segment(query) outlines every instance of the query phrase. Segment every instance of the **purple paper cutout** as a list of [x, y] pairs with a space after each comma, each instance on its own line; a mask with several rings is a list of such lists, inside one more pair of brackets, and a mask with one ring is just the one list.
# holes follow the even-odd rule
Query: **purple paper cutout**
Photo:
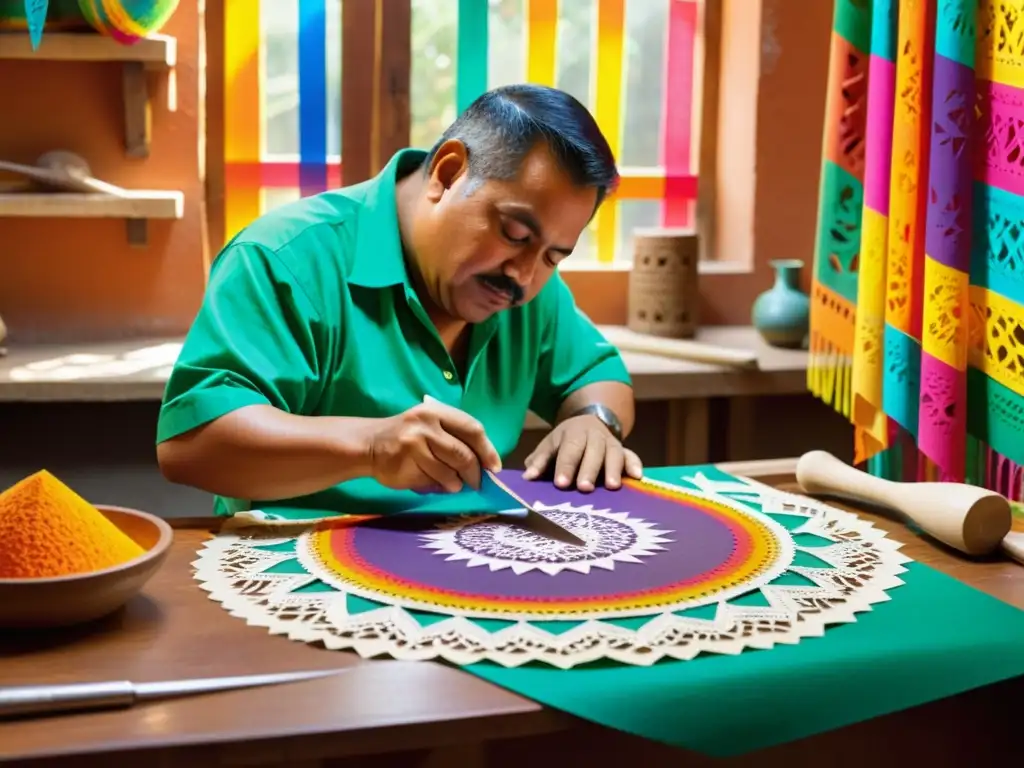
[[971, 138], [974, 124], [975, 97], [975, 72], [956, 61], [937, 54], [934, 64], [933, 95], [933, 123], [930, 148], [930, 170], [925, 249], [929, 257], [945, 265], [965, 273], [970, 271], [972, 219], [972, 195], [973, 171]]
[[625, 487], [617, 491], [598, 489], [588, 494], [560, 490], [548, 481], [524, 481], [518, 471], [506, 470], [500, 473], [501, 479], [527, 502], [551, 505], [568, 502], [576, 506], [591, 505], [595, 508], [628, 513], [667, 532], [661, 535], [671, 541], [661, 544], [665, 549], [640, 559], [641, 563], [616, 562], [612, 571], [594, 567], [588, 574], [566, 571], [553, 575], [534, 570], [517, 575], [510, 569], [492, 571], [486, 566], [468, 567], [465, 561], [446, 561], [444, 556], [422, 546], [427, 543], [420, 534], [436, 529], [435, 524], [421, 519], [362, 525], [354, 533], [354, 548], [370, 564], [400, 579], [448, 590], [467, 592], [485, 599], [489, 595], [506, 598], [592, 598], [645, 590], [658, 590], [689, 580], [699, 581], [703, 575], [727, 563], [736, 546], [733, 534], [726, 524], [693, 507]]

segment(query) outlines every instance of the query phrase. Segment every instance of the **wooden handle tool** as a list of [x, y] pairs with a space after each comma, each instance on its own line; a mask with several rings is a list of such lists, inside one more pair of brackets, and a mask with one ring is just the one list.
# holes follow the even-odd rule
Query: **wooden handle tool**
[[796, 470], [797, 481], [806, 493], [832, 496], [873, 505], [900, 513], [923, 531], [942, 542], [969, 555], [983, 555], [995, 551], [1010, 530], [1012, 521], [1010, 503], [1002, 496], [988, 489], [966, 484], [939, 482], [901, 483], [878, 478], [848, 465], [825, 451], [812, 451], [800, 457]]
[[1004, 553], [1024, 566], [1024, 532], [1011, 531], [1004, 539], [1002, 543], [1002, 548]]
[[62, 150], [54, 150], [39, 157], [34, 167], [6, 161], [0, 161], [0, 170], [18, 174], [46, 187], [82, 193], [98, 193], [121, 197], [127, 196], [126, 190], [93, 177], [87, 162], [76, 154]]
[[759, 357], [757, 351], [719, 346], [697, 341], [664, 338], [635, 332], [619, 326], [599, 326], [599, 330], [608, 342], [624, 352], [633, 352], [681, 360], [741, 369], [757, 369], [759, 365]]

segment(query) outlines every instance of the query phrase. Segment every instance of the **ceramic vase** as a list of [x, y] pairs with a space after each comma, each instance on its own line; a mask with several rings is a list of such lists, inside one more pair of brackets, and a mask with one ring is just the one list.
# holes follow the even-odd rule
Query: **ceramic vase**
[[805, 262], [797, 259], [786, 259], [769, 262], [775, 273], [775, 279], [772, 287], [758, 296], [752, 307], [752, 323], [764, 340], [771, 346], [786, 348], [799, 348], [803, 346], [809, 329], [809, 297], [800, 288], [800, 275]]

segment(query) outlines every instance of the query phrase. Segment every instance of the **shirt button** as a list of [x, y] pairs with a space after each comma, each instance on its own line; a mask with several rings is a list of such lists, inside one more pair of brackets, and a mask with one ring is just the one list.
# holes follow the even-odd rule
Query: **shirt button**
[[454, 377], [454, 374], [450, 371], [446, 370], [442, 372], [444, 377], [447, 381], [451, 381]]

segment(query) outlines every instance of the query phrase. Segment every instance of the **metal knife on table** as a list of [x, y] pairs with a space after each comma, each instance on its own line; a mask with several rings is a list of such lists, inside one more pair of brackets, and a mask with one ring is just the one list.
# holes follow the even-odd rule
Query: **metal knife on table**
[[[501, 509], [510, 505], [523, 511], [522, 515], [513, 514], [515, 510], [503, 510], [501, 517], [514, 524], [518, 524], [538, 534], [576, 546], [586, 546], [586, 541], [539, 512], [513, 491], [491, 470], [482, 469], [480, 495], [495, 504]], [[424, 402], [439, 402], [428, 394], [423, 397]]]
[[166, 681], [143, 683], [134, 683], [129, 680], [50, 685], [32, 685], [0, 687], [0, 719], [132, 707], [135, 703], [244, 688], [283, 684], [332, 676], [348, 670], [329, 670]]

